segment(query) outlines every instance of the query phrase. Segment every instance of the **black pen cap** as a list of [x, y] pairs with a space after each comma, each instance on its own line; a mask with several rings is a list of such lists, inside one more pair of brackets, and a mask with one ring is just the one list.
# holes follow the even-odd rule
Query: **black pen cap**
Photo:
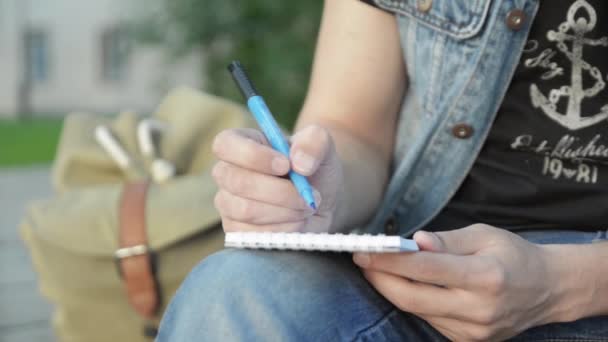
[[250, 80], [244, 68], [239, 61], [234, 61], [229, 64], [228, 68], [233, 78], [246, 100], [253, 96], [257, 96], [258, 94], [253, 84]]

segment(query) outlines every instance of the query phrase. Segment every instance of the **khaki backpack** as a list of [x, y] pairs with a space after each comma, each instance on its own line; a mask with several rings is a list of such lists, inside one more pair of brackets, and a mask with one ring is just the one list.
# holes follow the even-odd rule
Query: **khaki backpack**
[[[98, 341], [149, 341], [167, 304], [188, 272], [204, 257], [222, 248], [223, 238], [219, 216], [213, 205], [216, 187], [210, 175], [213, 159], [211, 152], [212, 141], [219, 131], [232, 127], [253, 127], [254, 123], [243, 107], [222, 99], [186, 88], [172, 91], [152, 117], [166, 126], [157, 142], [156, 157], [172, 163], [176, 175], [161, 183], [152, 182], [148, 172], [154, 161], [148, 156], [143, 155], [137, 139], [137, 129], [142, 119], [131, 113], [122, 113], [116, 117], [86, 114], [71, 114], [66, 117], [53, 171], [53, 183], [56, 190], [56, 197], [31, 203], [21, 227], [22, 236], [31, 253], [42, 294], [54, 304], [53, 325], [57, 338], [61, 341], [93, 342]], [[95, 137], [95, 129], [104, 126], [132, 158], [131, 169], [121, 168]]]

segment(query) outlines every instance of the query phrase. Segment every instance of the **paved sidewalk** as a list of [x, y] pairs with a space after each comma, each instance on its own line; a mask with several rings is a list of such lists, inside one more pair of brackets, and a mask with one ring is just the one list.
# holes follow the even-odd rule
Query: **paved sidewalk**
[[25, 206], [30, 200], [49, 197], [52, 191], [49, 180], [50, 170], [48, 166], [38, 166], [34, 167], [13, 169], [0, 169], [0, 342], [49, 342], [54, 340], [50, 326], [50, 317], [51, 307], [39, 294], [36, 282], [36, 276], [32, 268], [29, 255], [19, 236], [18, 227], [25, 210]]

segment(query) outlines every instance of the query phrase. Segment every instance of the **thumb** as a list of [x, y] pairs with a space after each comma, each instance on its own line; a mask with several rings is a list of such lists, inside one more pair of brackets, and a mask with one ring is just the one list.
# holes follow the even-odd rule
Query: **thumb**
[[311, 125], [299, 131], [291, 138], [292, 143], [290, 156], [293, 170], [305, 176], [309, 176], [315, 173], [319, 167], [324, 161], [332, 148], [333, 142], [327, 130], [317, 125]]
[[290, 158], [293, 170], [307, 177], [311, 185], [320, 192], [319, 194], [322, 199], [320, 206], [317, 202], [318, 210], [324, 214], [327, 219], [333, 217], [337, 204], [338, 190], [343, 187], [343, 174], [341, 162], [338, 156], [333, 139], [328, 130], [318, 125], [311, 125], [297, 132], [292, 138]]
[[440, 238], [435, 234], [437, 233], [423, 231], [419, 231], [414, 234], [413, 238], [416, 242], [419, 247], [421, 251], [438, 252], [446, 252], [445, 249], [446, 249], [443, 243]]
[[483, 247], [485, 239], [485, 231], [480, 227], [474, 225], [467, 227], [450, 231], [434, 232], [420, 231], [414, 234], [414, 238], [421, 250], [433, 252], [449, 253], [459, 255], [468, 255], [476, 253]]

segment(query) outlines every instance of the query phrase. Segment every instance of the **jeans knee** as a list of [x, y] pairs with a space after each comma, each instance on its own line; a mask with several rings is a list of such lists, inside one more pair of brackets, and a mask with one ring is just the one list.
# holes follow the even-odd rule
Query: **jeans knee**
[[270, 286], [269, 279], [276, 278], [281, 274], [285, 276], [284, 267], [288, 265], [286, 259], [290, 256], [266, 252], [228, 249], [221, 251], [210, 256], [198, 264], [190, 273], [179, 290], [189, 297], [209, 297], [209, 301], [219, 305], [224, 300], [231, 300], [243, 296], [245, 292], [255, 292], [262, 291]]
[[256, 287], [267, 278], [266, 273], [270, 273], [272, 267], [265, 262], [266, 258], [259, 256], [254, 252], [243, 250], [223, 250], [208, 257], [199, 263], [190, 273], [182, 284], [176, 295], [174, 301], [180, 310], [186, 310], [191, 307], [208, 310], [213, 307], [222, 307], [228, 305], [232, 305], [235, 300], [244, 296], [243, 292], [257, 292]]
[[[222, 292], [233, 290], [225, 288], [221, 280], [226, 278], [229, 272], [234, 277], [237, 272], [230, 267], [226, 267], [232, 257], [230, 251], [221, 251], [204, 259], [188, 275], [169, 304], [163, 316], [156, 342], [200, 340], [199, 336], [203, 336], [210, 326], [217, 322], [217, 318], [212, 316], [220, 316], [213, 312], [223, 306], [225, 299], [221, 297]], [[226, 284], [232, 284], [229, 280]]]
[[[349, 255], [321, 253], [305, 253], [234, 250], [225, 250], [209, 257], [195, 267], [184, 282], [169, 306], [161, 324], [158, 341], [197, 340], [282, 340], [286, 339], [313, 340], [320, 338], [328, 331], [341, 331], [346, 334], [358, 331], [350, 325], [364, 326], [386, 312], [388, 305], [369, 285], [363, 278], [359, 270], [353, 265]], [[349, 326], [339, 324], [344, 317]], [[364, 307], [366, 315], [360, 315]]]

